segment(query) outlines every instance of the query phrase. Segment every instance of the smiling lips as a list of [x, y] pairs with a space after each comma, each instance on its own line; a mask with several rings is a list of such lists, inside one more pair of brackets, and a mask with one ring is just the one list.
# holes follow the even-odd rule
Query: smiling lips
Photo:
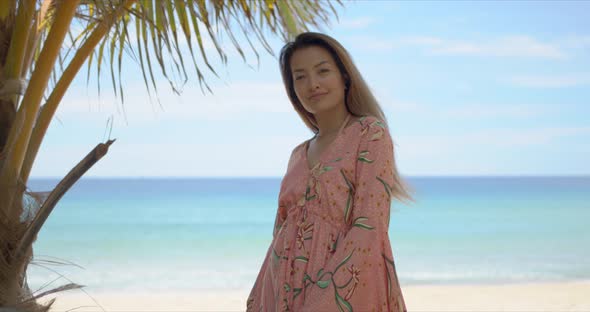
[[326, 94], [328, 93], [326, 92], [324, 93], [318, 93], [312, 94], [309, 98], [309, 100], [313, 100], [317, 99]]

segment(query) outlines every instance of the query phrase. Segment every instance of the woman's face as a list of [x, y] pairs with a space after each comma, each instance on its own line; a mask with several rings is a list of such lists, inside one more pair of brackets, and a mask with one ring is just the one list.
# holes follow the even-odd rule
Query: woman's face
[[345, 85], [343, 77], [333, 58], [327, 50], [318, 46], [311, 46], [296, 50], [293, 54], [290, 60], [291, 71], [295, 92], [299, 100], [307, 111], [313, 114], [330, 111], [336, 108], [340, 105], [344, 106], [345, 94]]

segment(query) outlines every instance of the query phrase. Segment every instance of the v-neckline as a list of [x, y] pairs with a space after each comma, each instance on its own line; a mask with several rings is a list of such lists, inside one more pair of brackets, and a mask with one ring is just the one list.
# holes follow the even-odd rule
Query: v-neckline
[[[350, 128], [359, 121], [355, 120], [349, 127], [345, 127], [349, 120], [347, 120], [343, 127], [339, 130], [336, 136], [320, 153], [317, 159], [317, 163], [312, 166], [310, 166], [308, 158], [308, 151], [310, 142], [315, 136], [307, 140], [304, 145], [303, 152], [303, 160], [304, 165], [308, 172], [313, 171], [318, 165], [322, 163], [322, 157], [330, 150], [337, 140], [341, 137], [345, 130]], [[349, 115], [349, 117], [351, 116], [353, 115]], [[346, 118], [349, 119], [351, 118]]]

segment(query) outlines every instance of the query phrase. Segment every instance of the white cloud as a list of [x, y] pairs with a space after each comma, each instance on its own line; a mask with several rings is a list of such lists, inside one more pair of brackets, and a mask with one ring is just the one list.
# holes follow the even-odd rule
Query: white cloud
[[522, 36], [512, 35], [493, 39], [482, 42], [472, 42], [456, 40], [444, 40], [437, 43], [433, 41], [431, 48], [428, 52], [433, 54], [452, 55], [472, 55], [485, 56], [508, 57], [534, 57], [554, 59], [565, 59], [566, 55], [559, 46], [552, 44], [541, 42], [529, 36]]
[[[246, 140], [221, 135], [215, 144], [204, 144], [198, 138], [182, 143], [145, 143], [117, 141], [107, 156], [91, 169], [87, 176], [282, 176], [285, 170], [290, 150], [305, 139], [305, 135], [286, 136], [269, 133]], [[590, 138], [590, 127], [555, 127], [553, 128], [521, 129], [495, 129], [470, 132], [463, 134], [412, 135], [396, 136], [396, 142], [398, 165], [404, 174], [496, 174], [505, 172], [504, 164], [491, 160], [506, 157], [515, 158], [514, 162], [527, 162], [523, 157], [513, 156], [516, 151], [533, 150], [537, 147], [553, 146], [567, 138], [575, 137]], [[90, 150], [90, 146], [70, 146], [48, 149], [39, 160], [34, 171], [35, 176], [60, 176], [66, 172]], [[548, 167], [545, 172], [552, 171]]]
[[504, 57], [533, 57], [553, 59], [566, 59], [568, 56], [558, 44], [545, 43], [537, 40], [529, 36], [517, 35], [474, 41], [469, 41], [457, 39], [446, 39], [428, 36], [409, 36], [396, 39], [364, 36], [362, 37], [350, 37], [349, 42], [354, 43], [356, 47], [365, 51], [380, 52], [389, 52], [407, 47], [419, 46], [423, 48], [426, 54], [433, 55], [466, 55], [481, 56]]
[[[226, 176], [230, 177], [245, 176], [282, 176], [286, 168], [290, 153], [294, 147], [305, 139], [304, 135], [300, 136], [277, 135], [269, 133], [247, 139], [239, 139], [235, 136], [220, 135], [215, 143], [203, 143], [198, 135], [193, 136], [184, 143], [159, 142], [149, 143], [131, 142], [123, 140], [119, 140], [112, 145], [107, 156], [97, 163], [85, 176], [125, 177], [126, 176]], [[37, 177], [44, 176], [62, 176], [70, 170], [94, 145], [89, 143], [85, 145], [66, 145], [43, 150], [33, 169], [33, 175]], [[203, 136], [211, 134], [200, 134]]]
[[578, 34], [576, 35], [572, 35], [564, 36], [560, 41], [561, 45], [568, 48], [575, 49], [589, 49], [590, 47], [590, 35], [582, 35]]
[[339, 23], [335, 25], [335, 28], [356, 29], [364, 29], [373, 24], [376, 22], [375, 18], [367, 16], [361, 16], [363, 17], [359, 17], [352, 19], [341, 19]]
[[424, 36], [414, 36], [412, 37], [405, 37], [399, 40], [402, 45], [424, 45], [426, 46], [439, 45], [444, 43], [444, 40], [440, 38]]
[[552, 88], [573, 87], [577, 86], [590, 85], [590, 74], [568, 74], [564, 75], [528, 75], [514, 76], [509, 78], [508, 81], [509, 83], [514, 85], [526, 87], [541, 88]]
[[[510, 128], [473, 131], [457, 134], [415, 135], [399, 135], [396, 140], [398, 167], [404, 169], [402, 173], [408, 172], [413, 175], [488, 175], [511, 174], [544, 174], [567, 171], [569, 173], [588, 173], [588, 167], [578, 160], [577, 155], [571, 155], [574, 162], [566, 166], [552, 162], [552, 157], [566, 162], [566, 157], [560, 149], [556, 148], [566, 139], [576, 138], [580, 141], [588, 140], [590, 136], [590, 127], [546, 127], [542, 128], [524, 129]], [[547, 151], [547, 154], [532, 156], [534, 151]], [[526, 157], [536, 157], [531, 159]]]
[[[162, 82], [159, 87], [159, 96], [162, 107], [158, 106], [155, 96], [151, 103], [143, 84], [137, 84], [125, 88], [125, 113], [130, 122], [152, 121], [159, 119], [167, 119], [180, 121], [193, 120], [210, 120], [215, 119], [224, 120], [239, 117], [249, 113], [292, 113], [293, 109], [285, 93], [282, 83], [249, 82], [243, 81], [232, 83], [228, 86], [212, 86], [214, 94], [203, 95], [197, 86], [186, 88], [180, 96], [176, 96], [169, 90], [169, 86]], [[60, 105], [57, 116], [63, 119], [70, 118], [87, 118], [103, 120], [110, 115], [116, 115], [122, 121], [123, 114], [118, 100], [111, 94], [102, 96], [100, 100], [94, 96], [85, 96], [82, 90], [76, 94], [66, 96]]]
[[398, 144], [404, 147], [406, 153], [414, 156], [427, 154], [432, 155], [439, 153], [452, 153], [464, 151], [466, 149], [474, 150], [481, 149], [509, 149], [515, 147], [536, 146], [540, 146], [553, 143], [564, 138], [580, 136], [586, 137], [590, 137], [590, 127], [547, 127], [543, 128], [519, 129], [511, 129], [509, 128], [472, 131], [462, 134], [445, 134], [429, 135], [399, 136], [398, 140]]
[[477, 103], [448, 105], [442, 104], [431, 105], [423, 103], [397, 100], [387, 100], [388, 95], [380, 95], [379, 98], [386, 99], [381, 103], [388, 103], [382, 108], [392, 112], [392, 116], [413, 115], [421, 118], [430, 117], [444, 118], [448, 120], [466, 119], [503, 118], [530, 118], [530, 117], [553, 113], [552, 107], [558, 107], [556, 106], [528, 104], [484, 103]]
[[546, 111], [538, 106], [521, 104], [515, 105], [510, 105], [474, 104], [469, 105], [463, 105], [456, 107], [454, 106], [446, 109], [440, 113], [440, 117], [469, 119], [476, 118], [504, 118], [508, 117], [510, 118], [519, 117], [526, 118], [543, 114]]

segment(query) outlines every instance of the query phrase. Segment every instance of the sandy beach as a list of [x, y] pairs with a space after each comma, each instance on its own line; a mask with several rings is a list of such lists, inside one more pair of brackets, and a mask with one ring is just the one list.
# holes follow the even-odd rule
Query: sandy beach
[[[590, 281], [578, 282], [484, 285], [410, 286], [402, 287], [409, 312], [411, 311], [590, 311]], [[59, 295], [51, 311], [103, 311], [93, 300], [99, 303], [105, 311], [244, 311], [246, 299], [249, 289], [226, 291], [164, 292], [152, 293], [93, 293], [85, 294], [80, 291], [73, 291]]]

